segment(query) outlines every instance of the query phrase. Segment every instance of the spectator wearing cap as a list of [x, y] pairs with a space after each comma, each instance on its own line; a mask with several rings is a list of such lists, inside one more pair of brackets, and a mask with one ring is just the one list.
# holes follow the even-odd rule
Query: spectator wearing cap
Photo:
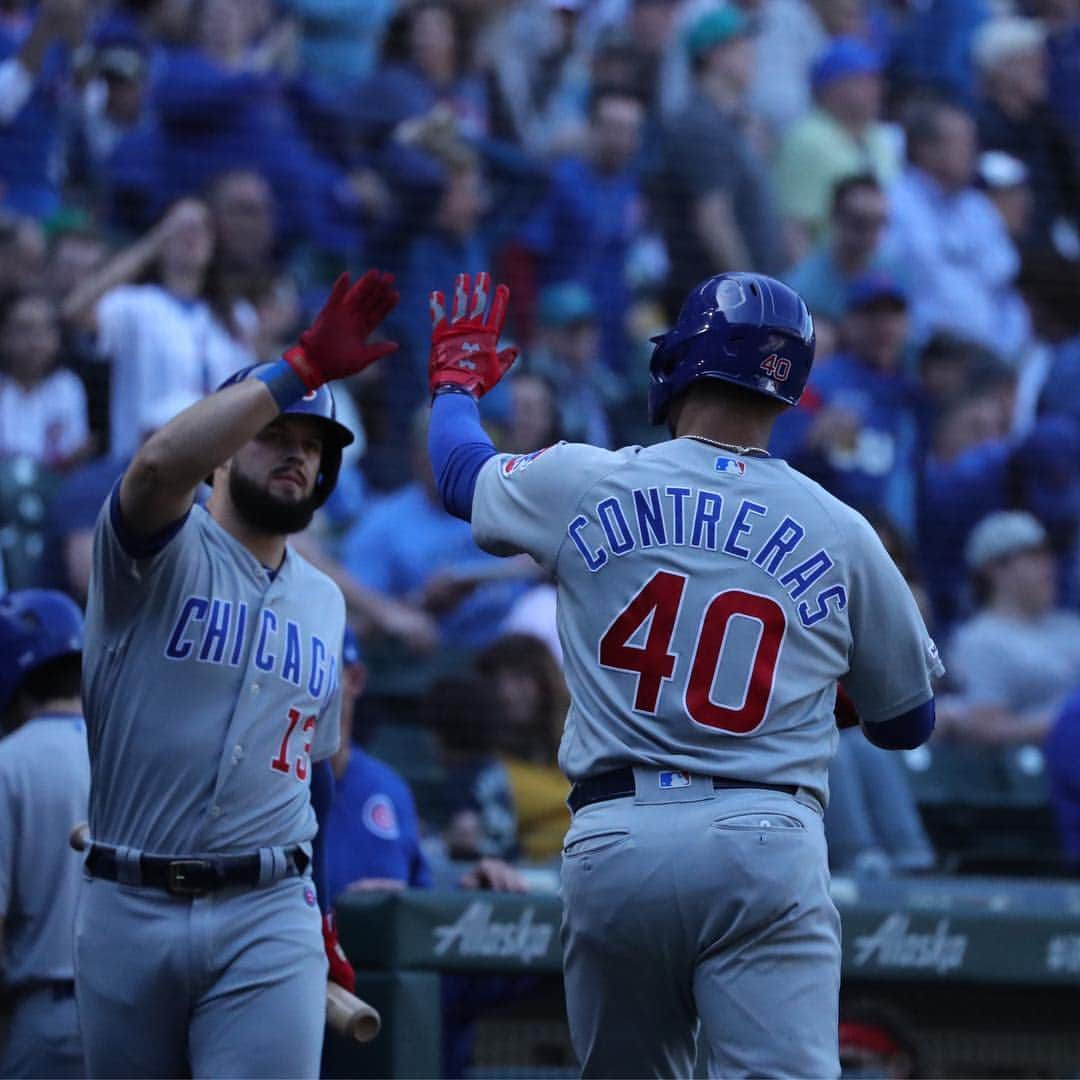
[[554, 390], [561, 430], [566, 439], [607, 448], [614, 446], [609, 410], [616, 409], [623, 397], [621, 383], [608, 368], [597, 362], [599, 331], [596, 306], [588, 292], [579, 284], [569, 282], [547, 288], [540, 295], [537, 311], [537, 337], [528, 359], [528, 370], [547, 379]]
[[1001, 216], [1010, 238], [1019, 249], [1025, 242], [1031, 227], [1032, 197], [1027, 166], [1023, 162], [1002, 150], [987, 150], [980, 153], [977, 161], [976, 182], [979, 189], [984, 191]]
[[829, 230], [808, 255], [784, 275], [785, 279], [803, 298], [814, 315], [838, 321], [845, 315], [849, 290], [854, 280], [868, 272], [889, 272], [893, 270], [881, 251], [881, 241], [888, 218], [887, 198], [877, 180], [871, 173], [860, 173], [839, 181], [833, 190]]
[[1045, 528], [1027, 511], [1002, 511], [988, 515], [972, 530], [965, 547], [965, 558], [974, 583], [980, 610], [957, 628], [946, 654], [950, 674], [959, 692], [961, 703], [946, 710], [944, 731], [952, 737], [984, 743], [1041, 743], [1064, 699], [1080, 679], [1080, 615], [1059, 608], [1055, 564]]
[[753, 268], [777, 273], [783, 261], [783, 243], [768, 171], [747, 130], [746, 96], [754, 68], [752, 25], [738, 7], [731, 5], [705, 13], [692, 23], [684, 41], [694, 77], [690, 103], [672, 118], [665, 131], [661, 167], [652, 194], [672, 266], [664, 297], [673, 317], [687, 292], [701, 280], [717, 272]]
[[882, 90], [882, 61], [875, 50], [855, 38], [835, 38], [813, 64], [810, 77], [816, 107], [788, 130], [780, 145], [775, 166], [776, 185], [782, 213], [809, 242], [821, 236], [828, 221], [831, 196], [837, 182], [851, 175], [869, 172], [883, 184], [889, 184], [899, 171], [901, 160], [900, 141], [894, 128], [881, 120]]
[[884, 511], [908, 536], [914, 531], [920, 446], [919, 436], [920, 394], [917, 386], [902, 369], [908, 326], [908, 304], [905, 292], [895, 279], [883, 273], [867, 273], [850, 285], [844, 328], [847, 350], [813, 370], [808, 403], [780, 419], [771, 448], [840, 498], [863, 511]]
[[934, 100], [914, 103], [905, 113], [907, 167], [889, 190], [890, 222], [884, 243], [887, 255], [905, 268], [909, 278], [913, 337], [920, 344], [938, 330], [949, 330], [989, 347], [1014, 366], [1019, 364], [1030, 335], [1027, 311], [1014, 286], [1020, 260], [999, 213], [985, 193], [973, 184], [978, 147], [975, 123], [967, 112], [952, 104]]
[[534, 259], [536, 275], [543, 286], [575, 281], [587, 290], [595, 306], [595, 317], [600, 330], [599, 353], [609, 370], [620, 373], [627, 366], [625, 322], [631, 299], [627, 283], [626, 263], [631, 244], [640, 228], [643, 210], [636, 159], [640, 150], [645, 111], [643, 103], [621, 87], [598, 87], [592, 94], [583, 153], [566, 156], [554, 165], [548, 189], [530, 215], [520, 237], [522, 246]]
[[1040, 21], [1017, 16], [1007, 16], [984, 23], [974, 39], [973, 51], [984, 95], [978, 116], [980, 142], [985, 148], [1005, 151], [1026, 164], [1033, 198], [1032, 214], [1026, 243], [1037, 248], [1057, 247], [1063, 255], [1074, 258], [1080, 255], [1080, 235], [1076, 232], [1080, 213], [1080, 167], [1074, 146], [1048, 104], [1046, 33]]

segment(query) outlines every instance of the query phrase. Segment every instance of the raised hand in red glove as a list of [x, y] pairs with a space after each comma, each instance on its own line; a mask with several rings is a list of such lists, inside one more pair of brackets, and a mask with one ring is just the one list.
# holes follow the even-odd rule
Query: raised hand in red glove
[[470, 280], [467, 274], [457, 275], [451, 319], [447, 322], [445, 295], [438, 291], [430, 293], [430, 305], [433, 328], [429, 367], [429, 383], [432, 394], [441, 387], [456, 386], [478, 398], [490, 391], [512, 365], [518, 354], [517, 348], [498, 349], [498, 340], [506, 315], [509, 289], [500, 283], [497, 287], [485, 320], [484, 315], [491, 287], [490, 273], [482, 272], [477, 275], [471, 299], [469, 293]]
[[370, 269], [352, 285], [347, 272], [339, 276], [327, 300], [310, 327], [301, 334], [298, 344], [285, 351], [284, 359], [295, 371], [309, 391], [315, 390], [324, 383], [356, 374], [399, 347], [393, 342], [365, 343], [368, 337], [396, 305], [401, 298], [395, 289], [393, 275]]
[[329, 961], [328, 979], [342, 987], [351, 993], [355, 993], [356, 975], [340, 944], [333, 913], [329, 912], [322, 916], [322, 930], [325, 950]]

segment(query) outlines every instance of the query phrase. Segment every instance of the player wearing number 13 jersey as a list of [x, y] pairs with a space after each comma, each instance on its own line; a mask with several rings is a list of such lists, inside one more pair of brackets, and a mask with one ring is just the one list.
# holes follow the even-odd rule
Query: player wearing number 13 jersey
[[872, 742], [894, 748], [917, 745], [933, 730], [932, 677], [943, 670], [907, 587], [864, 518], [764, 450], [776, 415], [799, 399], [813, 360], [813, 327], [803, 301], [783, 284], [761, 275], [728, 273], [702, 283], [687, 299], [675, 328], [658, 340], [652, 364], [651, 415], [671, 428], [671, 441], [613, 452], [564, 443], [527, 456], [496, 455], [476, 423], [474, 398], [491, 387], [512, 358], [495, 347], [504, 294], [497, 290], [494, 315], [485, 322], [486, 274], [469, 302], [467, 281], [459, 281], [452, 321], [434, 296], [432, 459], [447, 508], [470, 519], [479, 546], [498, 554], [529, 553], [557, 576], [559, 630], [571, 700], [559, 761], [571, 781], [573, 817], [563, 854], [565, 978], [571, 1033], [585, 1076], [690, 1076], [697, 1026], [709, 1076], [837, 1076], [837, 1020], [840, 956], [838, 917], [830, 898], [821, 810], [827, 799], [827, 765], [838, 741], [834, 707], [841, 679]]
[[[77, 1002], [90, 1076], [309, 1077], [318, 1076], [329, 977], [352, 989], [354, 976], [335, 941], [317, 823], [328, 815], [333, 783], [328, 761], [339, 737], [341, 643], [345, 627], [344, 601], [337, 586], [288, 547], [286, 537], [303, 529], [333, 489], [351, 432], [337, 421], [328, 381], [352, 375], [394, 347], [363, 342], [398, 299], [388, 276], [369, 272], [352, 286], [343, 274], [315, 322], [283, 360], [238, 371], [217, 391], [180, 414], [143, 444], [98, 518], [88, 605], [83, 688], [91, 766], [90, 838], [75, 930]], [[207, 477], [214, 487], [206, 509], [192, 504], [196, 488]]]

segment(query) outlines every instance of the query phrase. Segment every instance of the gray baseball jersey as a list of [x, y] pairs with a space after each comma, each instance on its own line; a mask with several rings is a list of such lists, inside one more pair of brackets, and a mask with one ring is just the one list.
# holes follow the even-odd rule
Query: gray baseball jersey
[[13, 987], [35, 980], [69, 980], [73, 979], [72, 929], [81, 868], [80, 857], [69, 847], [68, 838], [73, 826], [86, 820], [89, 779], [85, 726], [81, 717], [42, 714], [0, 741], [0, 908], [5, 924], [4, 982]]
[[478, 479], [472, 515], [474, 537], [482, 548], [500, 554], [526, 551], [557, 574], [558, 622], [572, 702], [560, 750], [560, 764], [572, 781], [629, 763], [804, 787], [826, 801], [826, 770], [838, 736], [832, 714], [837, 680], [841, 678], [867, 725], [891, 718], [931, 699], [931, 678], [943, 670], [909, 589], [865, 519], [779, 459], [735, 455], [697, 439], [679, 438], [647, 448], [633, 447], [614, 452], [564, 443], [525, 457], [498, 456], [485, 465]]
[[338, 586], [291, 550], [274, 576], [201, 507], [195, 505], [175, 536], [157, 553], [141, 559], [128, 556], [116, 534], [115, 496], [104, 507], [97, 526], [85, 635], [83, 692], [93, 775], [90, 798], [90, 828], [94, 840], [164, 854], [246, 852], [311, 840], [317, 828], [308, 793], [310, 761], [330, 756], [338, 744], [340, 701], [338, 675], [345, 620], [344, 602]]
[[73, 932], [81, 862], [67, 841], [73, 826], [86, 819], [90, 778], [85, 726], [80, 716], [40, 714], [0, 742], [0, 909], [4, 924], [3, 982], [15, 992], [15, 1008], [0, 1057], [0, 1076], [85, 1076], [74, 997], [70, 985], [74, 977]]
[[656, 446], [611, 452], [565, 443], [526, 457], [497, 457], [483, 466], [471, 508], [474, 535], [481, 547], [499, 554], [527, 551], [555, 573], [558, 586], [558, 626], [571, 702], [559, 762], [573, 781], [621, 769], [612, 795], [577, 805], [565, 842], [561, 869], [565, 981], [571, 1037], [585, 1076], [692, 1076], [697, 1028], [705, 1076], [837, 1076], [837, 1013], [840, 967], [839, 917], [830, 897], [823, 821], [827, 767], [838, 737], [833, 712], [837, 679], [843, 681], [867, 724], [888, 720], [928, 700], [939, 661], [906, 585], [865, 520], [779, 459], [734, 455], [702, 440], [681, 437]]

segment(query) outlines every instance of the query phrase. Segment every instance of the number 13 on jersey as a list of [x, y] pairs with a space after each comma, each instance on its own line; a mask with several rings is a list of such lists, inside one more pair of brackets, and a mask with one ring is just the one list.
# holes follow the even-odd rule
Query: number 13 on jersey
[[[786, 616], [779, 603], [768, 597], [736, 589], [716, 593], [700, 613], [682, 610], [688, 577], [681, 574], [658, 570], [611, 622], [599, 643], [599, 662], [605, 668], [637, 674], [633, 708], [637, 711], [655, 715], [664, 682], [673, 679], [678, 657], [669, 650], [680, 618], [699, 621], [683, 697], [686, 713], [698, 725], [733, 734], [750, 734], [763, 722], [772, 694], [777, 662], [786, 631]], [[731, 619], [738, 616], [760, 623], [760, 632], [746, 679], [745, 692], [740, 708], [721, 706], [712, 700], [712, 690]], [[647, 622], [644, 644], [629, 644]]]

